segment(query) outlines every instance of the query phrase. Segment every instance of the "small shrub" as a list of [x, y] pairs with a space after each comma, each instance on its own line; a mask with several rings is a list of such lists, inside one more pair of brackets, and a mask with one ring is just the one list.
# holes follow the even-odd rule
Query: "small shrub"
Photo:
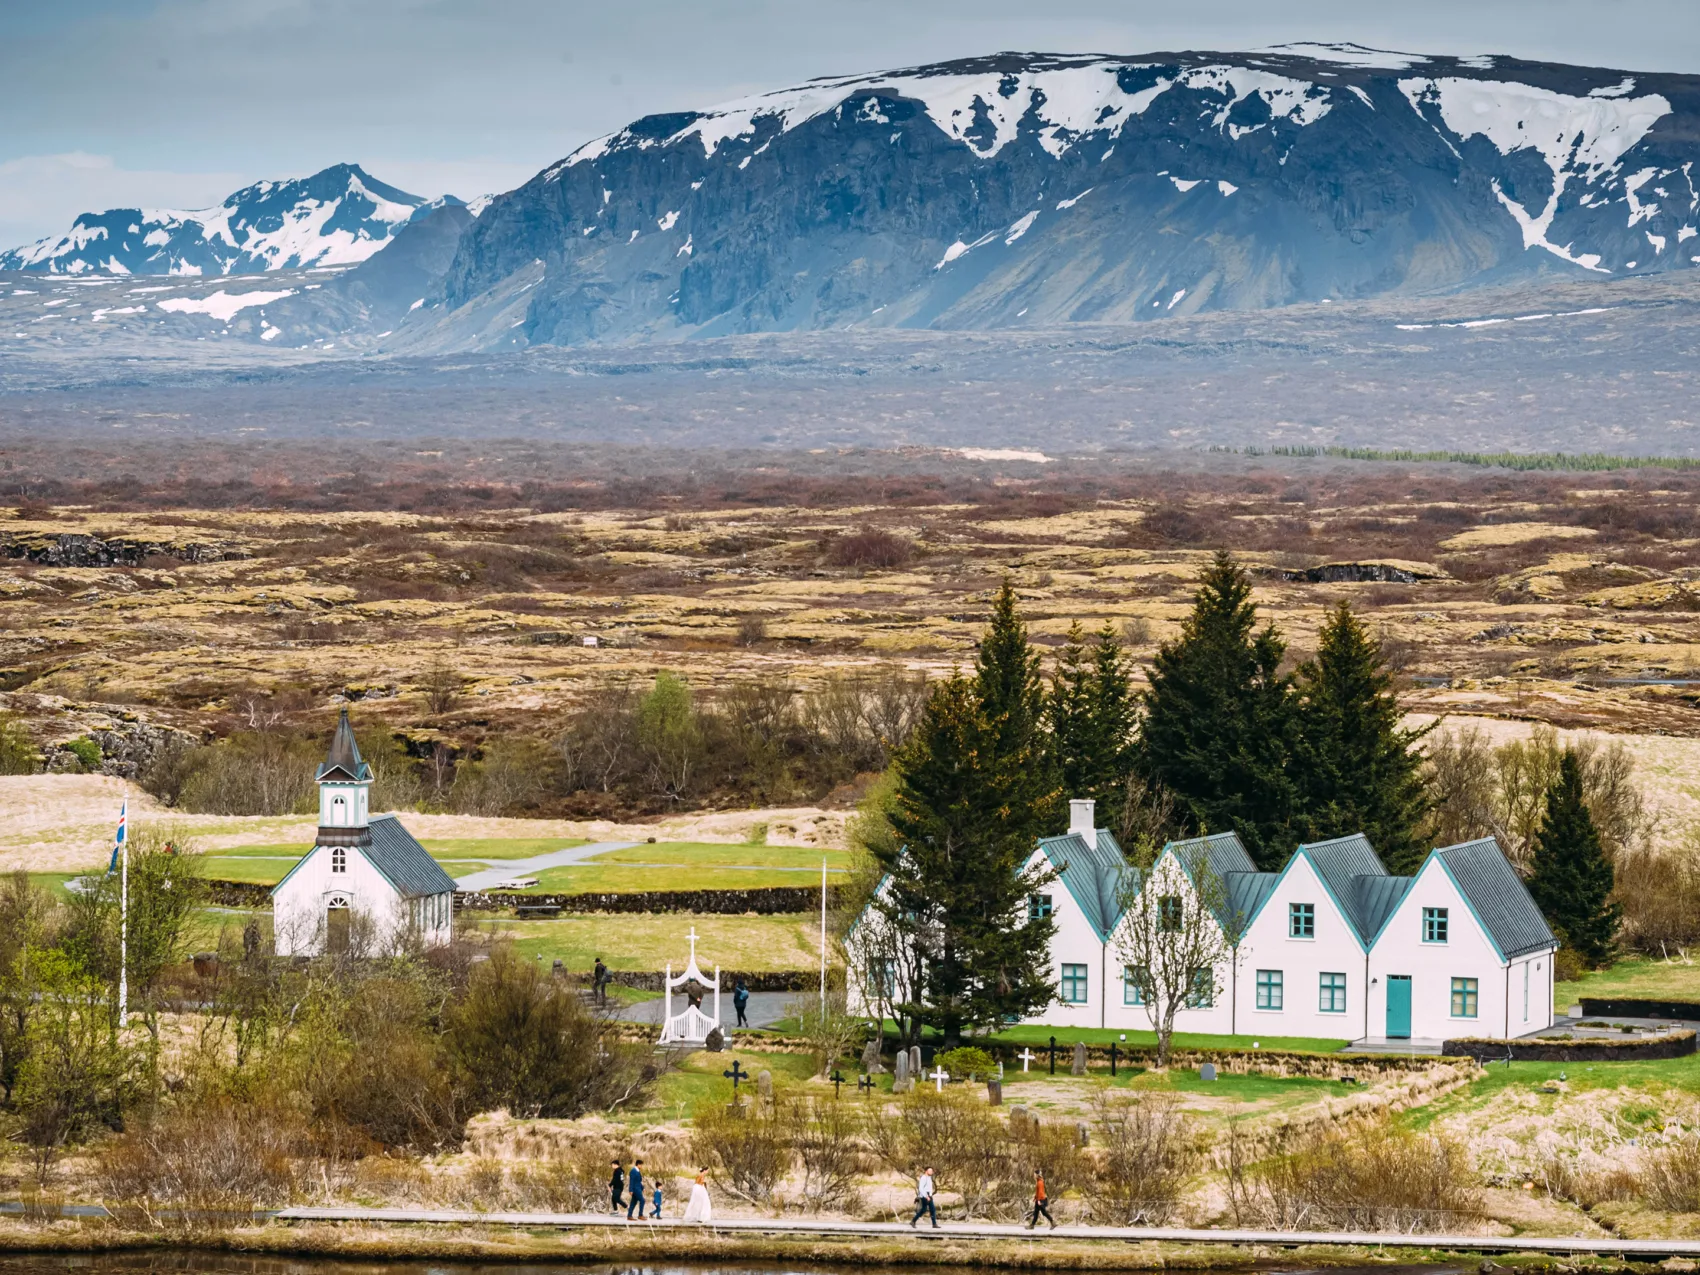
[[863, 1120], [860, 1108], [850, 1103], [822, 1095], [788, 1100], [781, 1115], [788, 1127], [788, 1137], [802, 1167], [801, 1197], [806, 1208], [813, 1210], [851, 1205], [855, 1196], [855, 1181], [863, 1165], [859, 1145]]
[[778, 1103], [769, 1109], [758, 1103], [729, 1106], [710, 1100], [692, 1111], [692, 1151], [702, 1163], [718, 1165], [723, 1175], [721, 1180], [728, 1192], [753, 1203], [766, 1204], [788, 1171], [791, 1163], [790, 1127]]
[[935, 1064], [945, 1070], [953, 1078], [973, 1079], [992, 1075], [996, 1069], [996, 1063], [986, 1051], [974, 1046], [961, 1046], [935, 1056]]
[[1653, 1207], [1667, 1212], [1700, 1213], [1700, 1137], [1689, 1136], [1659, 1149], [1649, 1158], [1643, 1175], [1645, 1198]]
[[8, 712], [0, 712], [0, 774], [29, 774], [37, 770], [37, 751], [26, 727], [15, 715]]
[[1134, 1100], [1100, 1097], [1096, 1107], [1095, 1122], [1101, 1147], [1096, 1174], [1088, 1192], [1093, 1212], [1110, 1225], [1159, 1225], [1173, 1214], [1193, 1160], [1188, 1127], [1175, 1099], [1165, 1096]]
[[1153, 630], [1150, 620], [1145, 617], [1131, 617], [1123, 621], [1121, 635], [1124, 646], [1131, 647], [1142, 647], [1152, 642]]
[[905, 565], [913, 555], [914, 547], [912, 543], [886, 530], [866, 527], [852, 534], [833, 539], [827, 547], [826, 558], [830, 565], [846, 567], [889, 569]]
[[81, 737], [62, 744], [62, 749], [76, 757], [80, 767], [85, 772], [93, 773], [99, 770], [102, 760], [102, 752], [98, 742], [86, 737]]
[[741, 647], [756, 647], [767, 639], [767, 628], [765, 619], [758, 615], [748, 615], [741, 618], [737, 626], [735, 636], [735, 644]]

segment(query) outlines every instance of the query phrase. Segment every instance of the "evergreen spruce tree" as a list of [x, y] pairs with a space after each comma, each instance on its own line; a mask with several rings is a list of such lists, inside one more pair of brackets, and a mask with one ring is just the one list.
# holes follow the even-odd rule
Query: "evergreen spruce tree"
[[1615, 954], [1620, 908], [1611, 899], [1615, 875], [1584, 799], [1580, 761], [1574, 751], [1567, 749], [1560, 761], [1559, 774], [1547, 791], [1545, 815], [1534, 839], [1533, 872], [1528, 889], [1561, 940], [1593, 969], [1610, 963]]
[[1395, 874], [1414, 873], [1425, 853], [1423, 826], [1431, 805], [1421, 772], [1423, 759], [1414, 746], [1430, 728], [1407, 730], [1400, 728], [1400, 712], [1380, 644], [1342, 600], [1329, 615], [1320, 632], [1318, 654], [1299, 671], [1301, 758], [1297, 768], [1304, 791], [1310, 839], [1319, 840], [1362, 831]]
[[1307, 830], [1302, 794], [1291, 767], [1297, 735], [1293, 682], [1278, 671], [1286, 647], [1272, 624], [1257, 632], [1247, 575], [1226, 552], [1219, 552], [1202, 577], [1195, 605], [1177, 640], [1160, 645], [1151, 668], [1136, 756], [1141, 775], [1171, 793], [1183, 817], [1198, 831], [1236, 831], [1258, 867], [1276, 870]]
[[1008, 797], [1021, 808], [1010, 810], [1009, 819], [1024, 820], [1031, 841], [1059, 830], [1063, 807], [1055, 755], [1045, 731], [1045, 700], [1040, 657], [1029, 643], [1026, 628], [1019, 615], [1014, 587], [1006, 576], [995, 598], [990, 623], [980, 642], [973, 685], [988, 734], [984, 746], [991, 751], [982, 763], [988, 770], [1019, 766], [1017, 786]]
[[995, 722], [986, 717], [978, 684], [958, 675], [936, 686], [916, 730], [896, 758], [897, 789], [889, 819], [896, 837], [880, 856], [890, 876], [886, 896], [875, 903], [883, 920], [917, 948], [922, 959], [914, 963], [920, 983], [899, 1013], [938, 1030], [950, 1046], [966, 1032], [1030, 1015], [1055, 998], [1048, 950], [1055, 922], [1028, 916], [1028, 898], [1052, 882], [1052, 873], [1023, 869], [1034, 849], [1037, 832], [1028, 799], [1044, 750], [1035, 744], [1012, 750], [1002, 747], [1007, 718]]
[[1126, 659], [1113, 629], [1107, 623], [1090, 648], [1078, 623], [1072, 626], [1054, 673], [1047, 709], [1062, 795], [1066, 798], [1093, 798], [1100, 827], [1116, 827], [1125, 793], [1138, 710]]

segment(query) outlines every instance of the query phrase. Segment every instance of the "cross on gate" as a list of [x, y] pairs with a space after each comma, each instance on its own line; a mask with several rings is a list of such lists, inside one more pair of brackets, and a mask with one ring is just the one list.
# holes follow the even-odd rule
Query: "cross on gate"
[[1056, 1056], [1057, 1042], [1056, 1038], [1053, 1034], [1049, 1039], [1049, 1065], [1050, 1073], [1054, 1075], [1056, 1068]]
[[858, 1090], [870, 1094], [875, 1090], [876, 1086], [872, 1076], [867, 1074], [862, 1074], [857, 1081]]
[[835, 1100], [839, 1095], [840, 1089], [844, 1079], [839, 1070], [835, 1068], [828, 1078], [835, 1085]]
[[1031, 1062], [1034, 1056], [1029, 1048], [1024, 1048], [1023, 1052], [1019, 1055], [1023, 1063], [1023, 1074], [1027, 1073]]
[[949, 1073], [940, 1067], [936, 1067], [930, 1078], [935, 1079], [936, 1089], [937, 1092], [942, 1093], [943, 1083], [949, 1079]]
[[1118, 1050], [1117, 1043], [1112, 1041], [1109, 1048], [1110, 1072], [1111, 1077], [1114, 1078], [1117, 1074], [1117, 1070]]
[[691, 961], [694, 965], [695, 955], [695, 948], [698, 941], [698, 937], [695, 933], [694, 924], [686, 936], [691, 946]]
[[733, 1081], [735, 1097], [736, 1096], [739, 1084], [744, 1079], [748, 1079], [751, 1074], [742, 1068], [738, 1060], [734, 1059], [730, 1069], [723, 1071], [723, 1076]]

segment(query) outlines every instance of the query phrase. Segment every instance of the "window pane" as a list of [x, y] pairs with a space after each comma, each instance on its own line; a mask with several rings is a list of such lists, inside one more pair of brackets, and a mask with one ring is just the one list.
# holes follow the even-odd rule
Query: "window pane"
[[1290, 926], [1289, 931], [1291, 937], [1306, 938], [1313, 938], [1315, 933], [1315, 915], [1314, 904], [1306, 903], [1291, 903], [1289, 907]]
[[1029, 897], [1028, 904], [1028, 913], [1029, 919], [1044, 919], [1049, 917], [1053, 914], [1052, 896], [1048, 894], [1036, 894]]
[[1060, 995], [1065, 1002], [1077, 1004], [1086, 1002], [1088, 998], [1087, 966], [1083, 964], [1063, 964], [1060, 985]]
[[1346, 975], [1342, 973], [1322, 973], [1320, 977], [1319, 1008], [1321, 1012], [1342, 1013], [1346, 1012]]
[[1475, 1018], [1478, 1012], [1478, 980], [1471, 978], [1452, 978], [1451, 985], [1452, 1016], [1456, 1017]]
[[1279, 1010], [1283, 1009], [1284, 991], [1284, 976], [1281, 970], [1258, 970], [1256, 976], [1256, 1008], [1263, 1010]]
[[1124, 1005], [1141, 1005], [1145, 1003], [1143, 991], [1143, 979], [1137, 967], [1131, 966], [1126, 966], [1123, 973], [1124, 989]]
[[1424, 908], [1423, 913], [1423, 942], [1444, 943], [1448, 941], [1448, 908]]

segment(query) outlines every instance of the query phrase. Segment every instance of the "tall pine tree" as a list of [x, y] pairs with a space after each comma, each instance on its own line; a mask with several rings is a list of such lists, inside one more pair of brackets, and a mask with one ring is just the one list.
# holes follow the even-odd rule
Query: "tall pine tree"
[[1024, 806], [1024, 811], [1010, 813], [1012, 819], [1026, 819], [1032, 841], [1057, 829], [1063, 805], [1054, 752], [1045, 733], [1045, 698], [1039, 654], [1030, 644], [1011, 581], [1006, 577], [994, 598], [991, 620], [979, 644], [973, 686], [988, 732], [987, 746], [993, 751], [986, 763], [1016, 762], [1023, 769], [1019, 789], [1010, 796]]
[[1363, 625], [1342, 600], [1321, 626], [1317, 656], [1299, 670], [1301, 761], [1296, 769], [1302, 780], [1310, 839], [1318, 840], [1362, 831], [1394, 874], [1413, 873], [1424, 857], [1423, 825], [1432, 805], [1421, 774], [1423, 759], [1414, 746], [1430, 728], [1409, 731], [1400, 727], [1400, 713], [1380, 643]]
[[1180, 638], [1160, 646], [1151, 667], [1137, 752], [1138, 768], [1147, 780], [1167, 789], [1192, 827], [1211, 832], [1236, 831], [1260, 869], [1278, 868], [1306, 830], [1302, 794], [1291, 768], [1297, 731], [1293, 682], [1278, 670], [1286, 647], [1272, 624], [1258, 631], [1247, 575], [1226, 552], [1219, 552], [1202, 576], [1193, 611], [1184, 622]]
[[1528, 887], [1533, 898], [1563, 942], [1594, 969], [1611, 962], [1616, 950], [1616, 935], [1621, 909], [1610, 899], [1615, 882], [1613, 870], [1584, 799], [1580, 760], [1574, 751], [1567, 749], [1560, 761], [1559, 774], [1546, 793], [1545, 814], [1534, 840], [1533, 873]]
[[1062, 793], [1067, 798], [1091, 798], [1096, 802], [1099, 826], [1116, 827], [1125, 793], [1138, 710], [1126, 659], [1113, 629], [1107, 623], [1089, 648], [1078, 622], [1072, 626], [1054, 672], [1047, 711]]

